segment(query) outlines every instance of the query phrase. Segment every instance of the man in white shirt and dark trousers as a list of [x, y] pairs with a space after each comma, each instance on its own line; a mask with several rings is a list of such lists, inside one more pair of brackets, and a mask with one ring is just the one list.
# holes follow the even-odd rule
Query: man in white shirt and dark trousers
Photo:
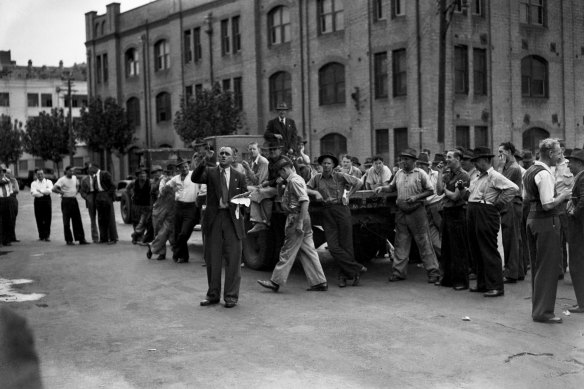
[[6, 169], [3, 164], [0, 168], [0, 246], [11, 246], [10, 232], [12, 228], [12, 219], [10, 213], [10, 197], [12, 193], [12, 186], [10, 180], [6, 175]]
[[[74, 240], [79, 242], [80, 245], [84, 245], [88, 244], [85, 238], [79, 207], [76, 196], [79, 190], [80, 184], [76, 176], [73, 175], [73, 172], [70, 166], [65, 168], [65, 176], [59, 178], [53, 187], [52, 191], [61, 195], [62, 199], [61, 204], [61, 208], [63, 217], [64, 233], [67, 246], [68, 245], [74, 245]], [[73, 226], [73, 234], [72, 236], [70, 225], [71, 223]]]
[[31, 194], [34, 198], [34, 210], [39, 236], [39, 240], [49, 242], [52, 214], [51, 191], [52, 193], [53, 183], [44, 177], [44, 172], [41, 168], [36, 171], [37, 179], [32, 182], [31, 187]]

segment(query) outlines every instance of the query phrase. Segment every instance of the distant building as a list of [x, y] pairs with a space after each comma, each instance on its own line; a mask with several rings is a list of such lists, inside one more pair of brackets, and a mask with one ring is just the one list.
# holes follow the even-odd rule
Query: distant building
[[446, 0], [454, 10], [446, 38], [445, 139], [437, 137], [440, 22], [436, 1], [376, 0], [248, 0], [158, 0], [121, 14], [119, 3], [108, 4], [106, 14], [86, 13], [86, 40], [90, 96], [113, 96], [126, 107], [136, 126], [137, 147], [184, 146], [173, 129], [173, 119], [183, 97], [216, 83], [233, 91], [246, 116], [242, 133], [262, 133], [278, 102], [287, 103], [312, 156], [325, 152], [345, 152], [362, 158], [381, 153], [391, 165], [404, 147], [429, 148], [435, 152], [456, 146], [475, 147], [482, 144], [495, 148], [501, 142], [511, 140], [520, 148], [534, 149], [540, 139], [551, 136], [565, 139], [569, 148], [584, 143], [584, 77], [584, 10], [583, 1], [539, 0]]
[[[62, 61], [58, 66], [34, 66], [30, 59], [27, 66], [19, 66], [12, 60], [10, 51], [0, 51], [0, 113], [11, 117], [12, 121], [17, 120], [25, 125], [28, 118], [37, 116], [43, 111], [50, 112], [52, 108], [63, 108], [68, 112], [69, 103], [67, 96], [67, 78], [72, 78], [72, 118], [79, 118], [82, 105], [87, 105], [87, 76], [85, 64], [63, 67]], [[57, 169], [52, 162], [43, 160], [25, 153], [14, 168], [15, 175], [23, 177], [28, 175], [28, 171], [37, 168]], [[90, 159], [84, 144], [78, 144], [72, 165], [81, 166]], [[59, 169], [62, 173], [63, 166], [71, 164], [67, 155]]]

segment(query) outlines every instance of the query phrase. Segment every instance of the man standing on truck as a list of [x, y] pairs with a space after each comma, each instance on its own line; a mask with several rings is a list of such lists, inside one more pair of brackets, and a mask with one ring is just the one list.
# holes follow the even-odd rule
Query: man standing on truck
[[[317, 201], [323, 201], [322, 223], [329, 251], [339, 267], [338, 287], [346, 287], [348, 278], [352, 280], [352, 285], [357, 286], [360, 281], [360, 274], [367, 269], [355, 260], [352, 235], [353, 230], [350, 210], [348, 206], [348, 198], [355, 192], [361, 188], [362, 184], [360, 179], [347, 173], [333, 171], [338, 165], [338, 159], [330, 154], [324, 154], [318, 158], [318, 162], [323, 168], [323, 172], [317, 174], [311, 178], [307, 185], [307, 193], [315, 196]], [[349, 191], [347, 196], [344, 195], [345, 189]]]
[[308, 212], [309, 200], [306, 185], [303, 179], [294, 171], [293, 162], [285, 156], [275, 163], [273, 168], [277, 171], [281, 178], [287, 182], [282, 199], [282, 208], [288, 213], [285, 226], [285, 240], [280, 252], [279, 260], [273, 272], [270, 280], [257, 280], [260, 285], [275, 292], [279, 290], [280, 286], [285, 284], [295, 261], [298, 255], [310, 286], [306, 291], [328, 291], [328, 286], [313, 240], [313, 234], [310, 216]]
[[276, 111], [278, 112], [278, 116], [268, 122], [264, 136], [267, 141], [272, 141], [274, 138], [283, 143], [285, 154], [290, 154], [294, 155], [298, 152], [297, 145], [298, 145], [297, 138], [298, 138], [296, 126], [294, 120], [286, 117], [287, 113], [289, 109], [286, 103], [283, 102], [278, 104]]

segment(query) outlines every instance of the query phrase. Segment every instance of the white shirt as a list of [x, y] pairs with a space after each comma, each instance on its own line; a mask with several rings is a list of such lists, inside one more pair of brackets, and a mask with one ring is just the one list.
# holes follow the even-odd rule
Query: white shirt
[[[539, 192], [540, 200], [542, 204], [548, 204], [553, 203], [554, 199], [555, 183], [554, 177], [552, 171], [549, 166], [544, 163], [536, 160], [533, 164], [541, 166], [546, 170], [541, 171], [535, 175], [534, 180], [538, 188]], [[526, 189], [524, 184], [523, 191], [523, 198], [526, 198]]]
[[177, 175], [167, 182], [166, 186], [171, 186], [175, 191], [175, 200], [182, 202], [195, 202], [199, 189], [199, 185], [192, 182], [191, 177], [193, 171], [189, 171], [189, 173], [185, 176], [184, 181], [181, 177], [181, 175]]
[[31, 183], [31, 195], [36, 198], [40, 198], [46, 195], [50, 195], [52, 191], [53, 185], [51, 181], [45, 178], [42, 181], [36, 180]]
[[428, 205], [438, 203], [443, 199], [444, 195], [444, 193], [441, 195], [436, 194], [437, 190], [438, 178], [439, 174], [438, 172], [431, 169], [430, 170], [428, 174], [430, 179], [431, 184], [434, 188], [435, 192], [435, 194], [428, 196], [425, 200], [425, 204]]
[[74, 174], [71, 178], [64, 176], [58, 179], [54, 186], [60, 188], [63, 192], [62, 197], [67, 198], [73, 198], [77, 196], [78, 190], [78, 182], [77, 178]]
[[8, 197], [13, 193], [12, 188], [11, 182], [9, 178], [8, 177], [4, 177], [0, 183], [4, 188], [6, 192], [6, 196], [4, 196], [4, 192], [2, 189], [2, 187], [0, 187], [0, 197]]

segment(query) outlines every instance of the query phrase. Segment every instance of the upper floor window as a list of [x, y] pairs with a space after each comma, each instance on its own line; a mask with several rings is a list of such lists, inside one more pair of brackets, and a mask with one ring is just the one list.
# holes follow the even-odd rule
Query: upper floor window
[[126, 77], [130, 77], [139, 75], [139, 63], [138, 50], [134, 48], [126, 50], [125, 57], [126, 73]]
[[284, 6], [279, 6], [270, 11], [268, 15], [269, 44], [274, 45], [279, 44], [290, 41], [290, 17], [289, 8]]
[[38, 107], [39, 105], [39, 95], [36, 93], [28, 93], [27, 96], [27, 106], [30, 107]]
[[241, 50], [241, 43], [240, 22], [240, 16], [236, 16], [231, 19], [232, 25], [232, 31], [233, 49], [233, 53], [239, 53]]
[[132, 127], [140, 126], [140, 112], [139, 101], [137, 97], [132, 97], [127, 100], [126, 105], [126, 109], [127, 117], [128, 121]]
[[194, 55], [194, 61], [197, 62], [201, 60], [202, 58], [201, 34], [201, 29], [202, 28], [198, 27], [193, 30]]
[[156, 43], [154, 47], [155, 65], [155, 71], [167, 69], [170, 67], [170, 63], [169, 46], [168, 42], [165, 40], [161, 40]]
[[391, 0], [392, 2], [392, 17], [403, 16], [405, 15], [405, 0]]
[[270, 110], [275, 110], [278, 105], [282, 103], [286, 103], [291, 109], [292, 105], [291, 82], [291, 75], [287, 72], [282, 71], [274, 74], [269, 78], [269, 94], [270, 102], [269, 100]]
[[108, 72], [108, 58], [107, 54], [103, 54], [102, 57], [103, 75], [103, 80], [105, 84], [106, 82], [107, 84], [109, 75]]
[[469, 89], [468, 84], [469, 77], [468, 76], [468, 47], [464, 45], [456, 45], [455, 48], [455, 65], [454, 63], [455, 71], [454, 79], [455, 83], [455, 93], [462, 94], [467, 94]]
[[403, 96], [407, 95], [407, 64], [406, 49], [400, 49], [392, 51], [392, 59], [393, 81], [393, 96]]
[[320, 105], [325, 105], [341, 103], [345, 103], [345, 70], [343, 65], [339, 63], [329, 63], [321, 68], [319, 71], [319, 101]]
[[536, 56], [528, 56], [523, 58], [521, 64], [521, 80], [522, 96], [527, 97], [548, 97], [548, 66], [547, 61], [540, 57]]
[[223, 80], [222, 81], [222, 87], [223, 91], [230, 91], [231, 89], [231, 79], [225, 79]]
[[185, 30], [183, 34], [183, 40], [184, 50], [183, 48], [184, 55], [184, 59], [185, 63], [189, 63], [193, 60], [192, 39], [192, 31], [190, 30]]
[[160, 122], [171, 121], [171, 97], [169, 93], [165, 92], [160, 92], [156, 97], [156, 121]]
[[52, 107], [53, 105], [52, 98], [52, 94], [41, 94], [41, 106], [44, 107]]
[[545, 25], [545, 7], [544, 0], [520, 0], [520, 11], [519, 9], [520, 22], [525, 24], [540, 25]]
[[477, 15], [482, 16], [484, 13], [483, 7], [484, 5], [484, 1], [486, 0], [472, 0], [471, 10], [473, 15]]
[[344, 6], [342, 0], [318, 0], [317, 7], [318, 5], [318, 26], [320, 34], [330, 33], [335, 31], [344, 30], [344, 14], [343, 16]]
[[10, 105], [9, 93], [7, 92], [0, 92], [0, 107], [9, 107]]
[[385, 0], [374, 0], [373, 3], [373, 14], [374, 20], [381, 20], [385, 18], [384, 14], [383, 1]]
[[221, 21], [221, 46], [222, 54], [225, 55], [230, 53], [230, 46], [229, 25], [229, 19], [225, 19]]
[[387, 52], [383, 52], [381, 53], [376, 53], [374, 56], [374, 62], [375, 94], [375, 98], [384, 98], [388, 96], [388, 75], [387, 56]]
[[234, 106], [239, 109], [242, 110], [243, 106], [243, 102], [242, 81], [242, 77], [235, 77], [233, 80], [233, 92]]
[[101, 84], [102, 80], [102, 60], [101, 55], [97, 55], [99, 56], [96, 56], [96, 82], [97, 84]]
[[473, 58], [474, 80], [474, 95], [487, 95], [487, 72], [486, 49], [473, 48]]
[[460, 146], [466, 149], [470, 148], [470, 128], [467, 126], [456, 126], [455, 133], [455, 142], [456, 146]]

